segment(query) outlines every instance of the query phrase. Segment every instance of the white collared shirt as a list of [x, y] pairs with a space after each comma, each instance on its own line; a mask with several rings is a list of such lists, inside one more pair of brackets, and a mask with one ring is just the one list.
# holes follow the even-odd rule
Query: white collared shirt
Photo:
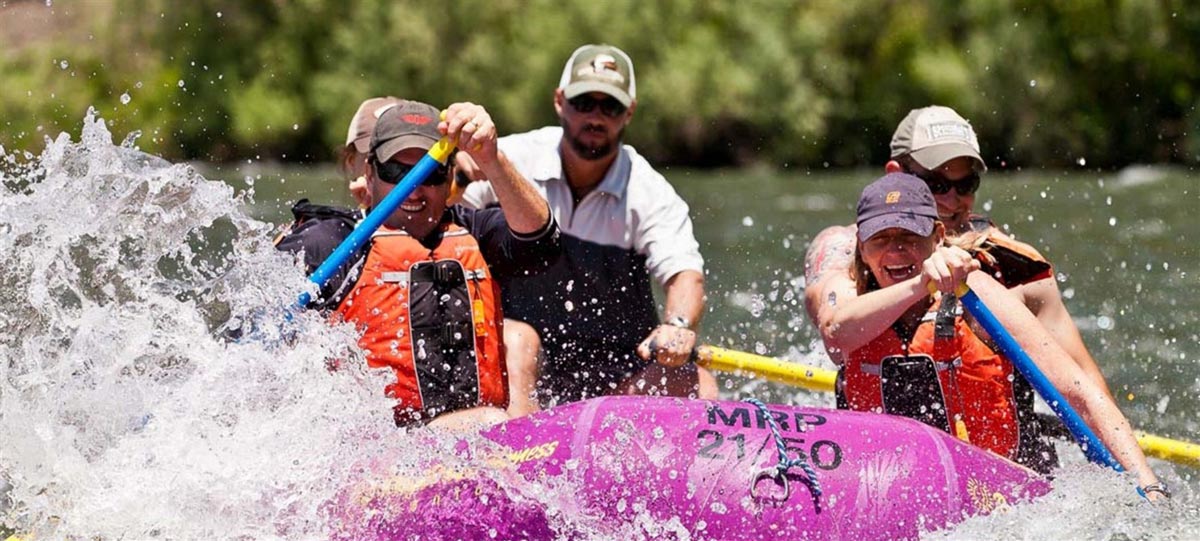
[[[499, 146], [518, 171], [527, 178], [547, 201], [562, 234], [588, 243], [624, 249], [644, 257], [646, 269], [660, 284], [665, 284], [674, 275], [685, 270], [703, 271], [703, 259], [695, 239], [687, 205], [668, 182], [630, 145], [621, 145], [618, 156], [599, 185], [575, 206], [571, 189], [564, 178], [559, 147], [562, 137], [562, 127], [547, 127], [532, 131], [500, 138]], [[465, 190], [463, 204], [469, 207], [481, 208], [497, 203], [496, 195], [488, 182], [475, 182]]]

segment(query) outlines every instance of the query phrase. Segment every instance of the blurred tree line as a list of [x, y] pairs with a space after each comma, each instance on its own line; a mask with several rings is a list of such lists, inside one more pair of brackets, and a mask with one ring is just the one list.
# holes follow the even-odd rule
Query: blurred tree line
[[440, 105], [466, 99], [487, 105], [504, 133], [556, 123], [551, 98], [566, 58], [580, 43], [605, 42], [622, 47], [634, 58], [640, 105], [626, 139], [659, 162], [703, 166], [762, 163], [782, 168], [880, 164], [886, 159], [891, 131], [909, 109], [935, 103], [952, 106], [974, 123], [993, 168], [1039, 165], [1115, 166], [1135, 162], [1200, 162], [1200, 12], [1183, 0], [911, 0], [722, 1], [686, 0], [608, 0], [600, 2], [549, 0], [462, 0], [447, 2], [376, 0], [113, 0], [64, 28], [48, 28], [51, 37], [0, 50], [0, 145], [36, 150], [45, 135], [76, 129], [86, 108], [93, 104], [118, 134], [140, 129], [142, 149], [173, 158], [224, 160], [251, 158], [314, 161], [330, 160], [359, 101], [374, 95], [395, 95]]

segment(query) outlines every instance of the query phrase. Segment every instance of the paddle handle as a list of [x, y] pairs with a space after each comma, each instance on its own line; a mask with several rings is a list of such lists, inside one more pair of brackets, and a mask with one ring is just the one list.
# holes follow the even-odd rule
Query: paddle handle
[[[310, 282], [316, 284], [318, 289], [322, 288], [341, 266], [345, 264], [352, 254], [366, 243], [372, 235], [418, 186], [438, 167], [446, 164], [455, 146], [444, 136], [434, 145], [387, 195], [373, 209], [309, 277]], [[305, 308], [311, 301], [311, 295], [306, 290], [297, 297], [296, 308]]]

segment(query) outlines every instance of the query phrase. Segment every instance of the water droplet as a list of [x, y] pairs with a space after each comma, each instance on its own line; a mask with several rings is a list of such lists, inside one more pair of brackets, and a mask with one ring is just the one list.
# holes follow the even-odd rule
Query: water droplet
[[1031, 88], [1036, 87], [1037, 83], [1037, 81], [1035, 80], [1030, 80], [1029, 83], [1029, 85]]
[[742, 225], [746, 227], [751, 227], [754, 225], [754, 221], [752, 217], [748, 216], [744, 216], [742, 220]]
[[177, 81], [177, 85], [179, 88], [183, 88], [185, 85], [185, 84], [184, 80], [181, 79]]
[[1117, 218], [1115, 217], [1110, 217], [1109, 222], [1108, 222], [1110, 226], [1115, 226], [1117, 223]]
[[665, 435], [664, 429], [660, 426], [656, 426], [652, 432], [655, 439], [662, 439]]
[[218, 18], [222, 18], [223, 17], [223, 13], [219, 11], [216, 13], [216, 17]]
[[130, 103], [131, 101], [131, 96], [127, 93], [123, 93], [119, 98], [121, 104], [126, 105]]
[[1114, 322], [1110, 317], [1106, 316], [1101, 316], [1096, 319], [1096, 324], [1099, 329], [1104, 330], [1110, 330], [1113, 328]]
[[60, 69], [65, 70], [69, 68], [69, 64], [67, 60], [63, 60], [59, 62], [59, 65]]
[[293, 124], [292, 128], [294, 132], [295, 131], [299, 129], [299, 125], [297, 124]]
[[1077, 164], [1082, 167], [1087, 165], [1086, 164], [1086, 159], [1083, 157], [1081, 157], [1077, 159]]
[[564, 307], [567, 312], [572, 312], [574, 309], [574, 305], [572, 301], [569, 300], [564, 303]]

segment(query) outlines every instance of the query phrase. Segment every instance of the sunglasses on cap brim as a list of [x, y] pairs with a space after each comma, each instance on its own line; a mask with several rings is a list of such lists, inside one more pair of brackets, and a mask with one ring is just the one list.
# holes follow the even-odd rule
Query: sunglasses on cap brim
[[[380, 180], [389, 184], [398, 184], [415, 166], [392, 161], [382, 162], [372, 159], [377, 175]], [[446, 183], [449, 179], [449, 165], [440, 165], [421, 183], [426, 186], [440, 186]]]
[[618, 118], [626, 112], [627, 107], [614, 97], [608, 96], [602, 99], [598, 99], [588, 94], [583, 94], [567, 100], [571, 107], [576, 111], [580, 113], [590, 113], [598, 107], [603, 115], [612, 118]]

